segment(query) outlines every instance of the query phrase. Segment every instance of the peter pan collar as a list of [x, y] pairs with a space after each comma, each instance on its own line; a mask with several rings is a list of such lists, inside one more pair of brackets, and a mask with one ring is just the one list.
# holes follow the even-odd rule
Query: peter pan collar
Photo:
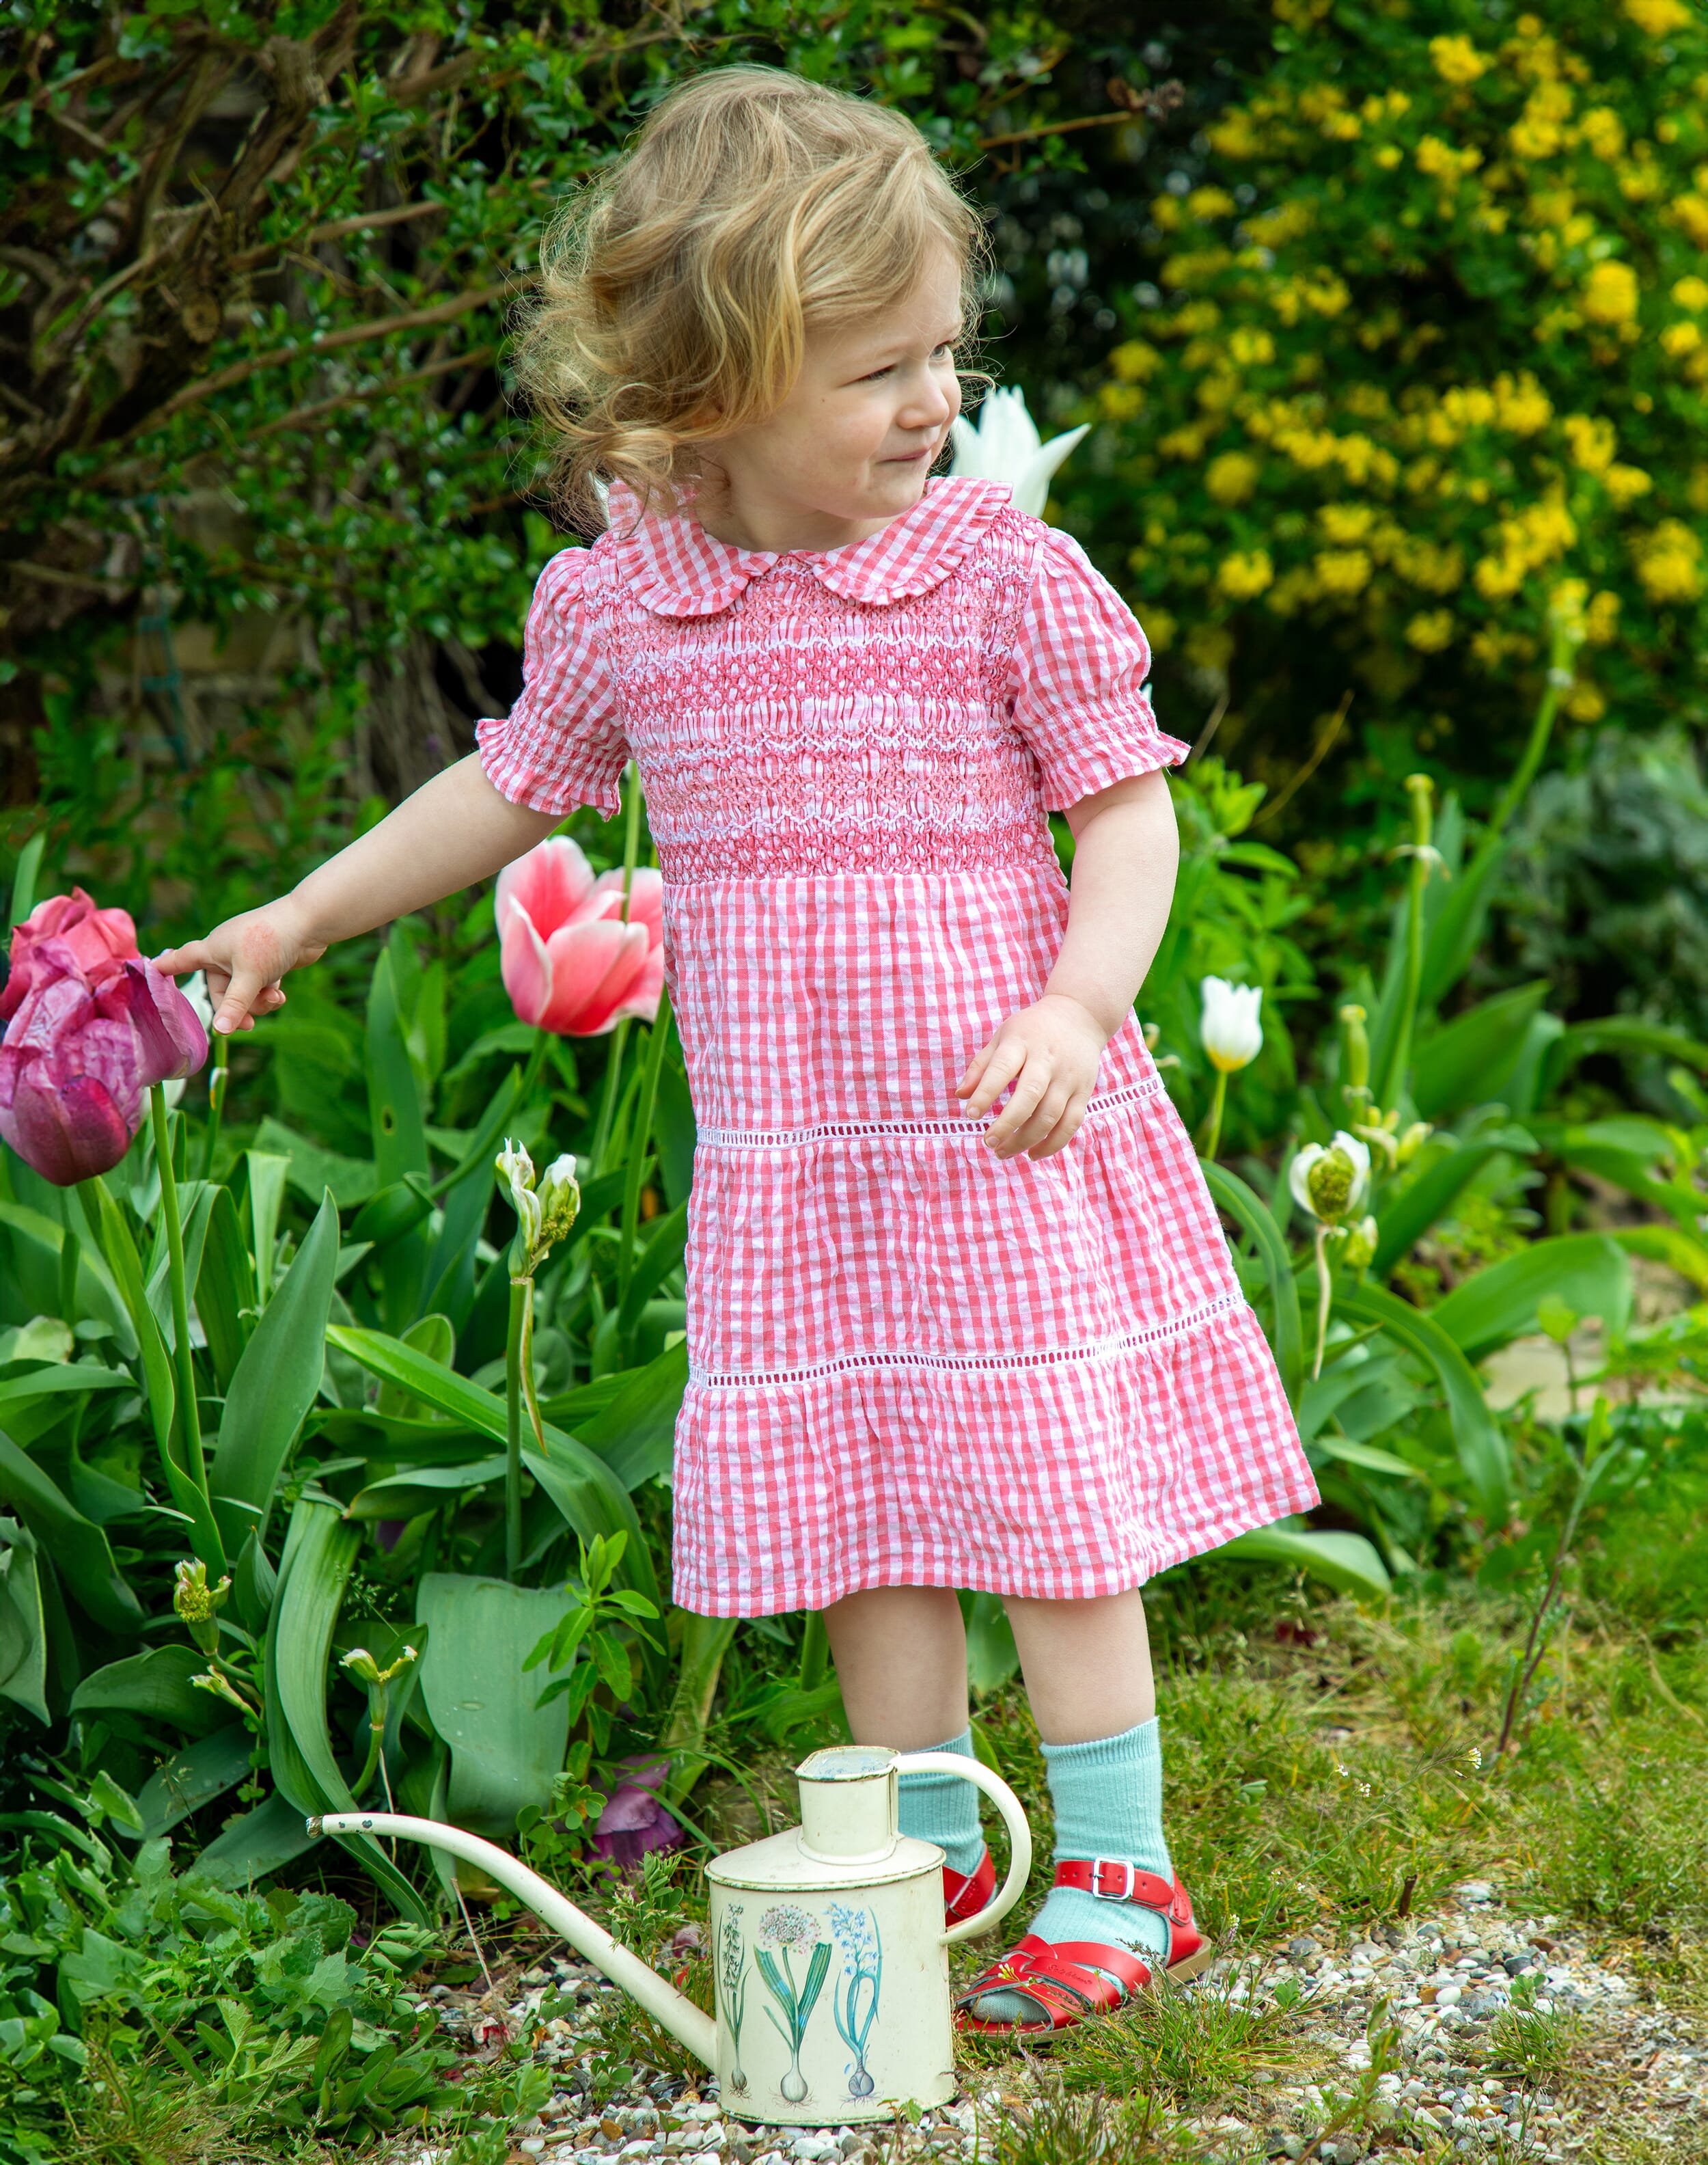
[[919, 503], [865, 540], [831, 550], [775, 552], [743, 550], [713, 538], [690, 515], [649, 516], [634, 524], [638, 499], [620, 482], [611, 486], [607, 540], [618, 554], [620, 576], [627, 590], [654, 613], [675, 619], [708, 615], [728, 607], [748, 586], [786, 558], [800, 562], [831, 592], [847, 600], [877, 606], [924, 594], [958, 568], [1012, 499], [1008, 484], [964, 477], [930, 479]]

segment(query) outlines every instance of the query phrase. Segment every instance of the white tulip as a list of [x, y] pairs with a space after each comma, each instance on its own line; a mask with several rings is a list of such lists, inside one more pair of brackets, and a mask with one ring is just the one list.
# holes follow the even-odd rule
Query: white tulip
[[1237, 1072], [1254, 1060], [1263, 1046], [1263, 1033], [1259, 1015], [1262, 994], [1261, 987], [1240, 987], [1217, 976], [1204, 978], [1201, 987], [1203, 1004], [1201, 1032], [1202, 1046], [1215, 1067], [1224, 1073]]
[[1294, 1157], [1290, 1173], [1290, 1188], [1295, 1201], [1311, 1215], [1325, 1223], [1337, 1224], [1353, 1215], [1363, 1201], [1369, 1186], [1370, 1152], [1365, 1143], [1343, 1130], [1337, 1130], [1330, 1145], [1307, 1144]]
[[954, 447], [951, 474], [1008, 483], [1017, 509], [1042, 518], [1050, 480], [1069, 454], [1088, 432], [1089, 424], [1082, 424], [1043, 442], [1018, 387], [990, 390], [981, 402], [977, 425], [958, 415], [950, 424]]
[[[197, 1014], [205, 1031], [211, 1031], [213, 1011], [203, 972], [196, 971], [180, 981], [177, 988]], [[176, 1108], [184, 1096], [187, 1079], [182, 1077], [167, 1080], [159, 1086], [166, 1108]]]

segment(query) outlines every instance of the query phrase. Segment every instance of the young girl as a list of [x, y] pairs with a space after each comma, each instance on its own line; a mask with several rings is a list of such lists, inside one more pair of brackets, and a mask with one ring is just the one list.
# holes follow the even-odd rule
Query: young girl
[[[964, 1997], [963, 2020], [976, 2029], [1059, 2029], [1204, 1956], [1162, 1831], [1160, 1754], [1140, 1585], [1154, 1572], [1316, 1501], [1270, 1353], [1238, 1287], [1196, 1157], [1147, 1051], [1133, 1003], [1166, 924], [1177, 857], [1165, 768], [1186, 755], [1153, 720], [1143, 635], [1074, 540], [1014, 509], [1001, 484], [929, 476], [949, 438], [981, 231], [916, 129], [885, 108], [767, 70], [710, 71], [670, 95], [544, 253], [544, 294], [523, 345], [527, 377], [557, 437], [568, 503], [598, 540], [554, 557], [539, 579], [526, 632], [526, 687], [508, 718], [479, 724], [478, 747], [284, 898], [160, 960], [172, 972], [205, 968], [226, 1033], [281, 1005], [284, 974], [348, 938], [497, 872], [583, 803], [614, 816], [624, 761], [636, 760], [665, 881], [665, 958], [698, 1124], [687, 1261], [689, 1382], [675, 1435], [674, 1595], [713, 1616], [822, 1609], [856, 1741], [970, 1754], [960, 1587], [1004, 1597], [1045, 1752], [1056, 1824], [1056, 1884], [1019, 1947]], [[909, 1777], [903, 1827], [942, 1844], [950, 1914], [971, 1914], [993, 1884], [970, 1784]], [[1045, 811], [1062, 809], [1077, 842], [1070, 903]]]

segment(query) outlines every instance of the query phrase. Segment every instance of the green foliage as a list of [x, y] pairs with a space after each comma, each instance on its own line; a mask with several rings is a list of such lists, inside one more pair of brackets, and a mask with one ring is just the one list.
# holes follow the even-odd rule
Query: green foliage
[[57, 1806], [10, 1820], [18, 1845], [0, 1899], [0, 2158], [7, 2165], [46, 2165], [70, 2129], [114, 2160], [138, 2156], [131, 2142], [166, 2094], [206, 2132], [234, 2147], [316, 2132], [358, 2145], [472, 2100], [446, 2081], [455, 2053], [434, 2040], [434, 2022], [417, 2014], [407, 1981], [431, 1944], [428, 1934], [397, 1924], [360, 1943], [353, 1937], [357, 1912], [327, 1893], [234, 1894], [196, 1873], [175, 1875], [163, 1837], [126, 1852], [141, 1828], [136, 1804], [102, 1775], [82, 1791], [39, 1773], [39, 1788]]
[[[509, 403], [504, 320], [554, 206], [608, 159], [670, 84], [703, 68], [750, 59], [869, 93], [912, 114], [959, 172], [979, 161], [980, 138], [1042, 118], [1061, 34], [1027, 8], [983, 10], [977, 23], [934, 0], [874, 13], [718, 0], [682, 21], [628, 24], [579, 3], [550, 15], [496, 0], [446, 13], [439, 4], [160, 11], [132, 19], [55, 0], [18, 0], [0, 71], [0, 354], [24, 404], [0, 445], [0, 503], [29, 572], [8, 574], [0, 637], [8, 763], [53, 820], [50, 860], [97, 867], [104, 896], [176, 930], [244, 905], [257, 861], [289, 874], [468, 745], [472, 717], [503, 709], [517, 687], [520, 629], [534, 577], [561, 541], [528, 498], [538, 458]], [[1028, 168], [1061, 160], [1063, 145], [1039, 140], [1021, 154]], [[275, 38], [290, 59], [253, 64]], [[336, 1045], [302, 1043], [304, 1065]]]
[[1100, 418], [1110, 441], [1058, 484], [1065, 518], [1096, 537], [1125, 542], [1130, 589], [1159, 647], [1174, 646], [1204, 687], [1232, 687], [1222, 741], [1265, 776], [1248, 744], [1303, 751], [1290, 715], [1332, 717], [1351, 690], [1372, 758], [1345, 771], [1355, 805], [1418, 752], [1481, 775], [1513, 745], [1515, 714], [1534, 701], [1548, 662], [1548, 597], [1564, 582], [1588, 603], [1589, 648], [1565, 710], [1580, 723], [1611, 711], [1638, 731], [1700, 708], [1708, 475], [1699, 456], [1708, 361], [1708, 286], [1699, 275], [1708, 224], [1702, 96], [1708, 29], [1684, 0], [1549, 0], [1499, 26], [1474, 0], [1357, 8], [1337, 0], [1278, 0], [1273, 64], [1243, 88], [1150, 203], [1151, 282], [1123, 303], [1108, 379], [1078, 418]]

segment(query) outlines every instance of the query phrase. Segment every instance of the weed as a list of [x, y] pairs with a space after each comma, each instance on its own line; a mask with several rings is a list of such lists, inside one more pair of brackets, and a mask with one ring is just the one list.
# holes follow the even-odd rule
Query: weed
[[1298, 2036], [1298, 2013], [1305, 2002], [1295, 1985], [1275, 1996], [1261, 1997], [1261, 1965], [1254, 1963], [1233, 1967], [1216, 1982], [1181, 1988], [1161, 1981], [1112, 2019], [1081, 2025], [1061, 2054], [1064, 2087], [1076, 2092], [1106, 2089], [1117, 2094], [1148, 2094], [1183, 2110], [1200, 2107], [1264, 2075], [1308, 2065], [1312, 2057]]
[[1153, 2108], [1148, 2098], [1139, 2106], [1101, 2091], [1075, 2094], [1058, 2087], [1044, 2092], [1033, 2104], [1005, 2114], [995, 2131], [994, 2165], [1102, 2165], [1102, 2161], [1138, 2161], [1156, 2154], [1159, 2147], [1152, 2131]]
[[1488, 2057], [1490, 2066], [1538, 2084], [1563, 2075], [1573, 2067], [1579, 2054], [1585, 2034], [1583, 2018], [1574, 2011], [1551, 2004], [1545, 2009], [1539, 2005], [1539, 1989], [1533, 1979], [1526, 1975], [1515, 1980], [1510, 2004], [1498, 2015], [1490, 2036]]

